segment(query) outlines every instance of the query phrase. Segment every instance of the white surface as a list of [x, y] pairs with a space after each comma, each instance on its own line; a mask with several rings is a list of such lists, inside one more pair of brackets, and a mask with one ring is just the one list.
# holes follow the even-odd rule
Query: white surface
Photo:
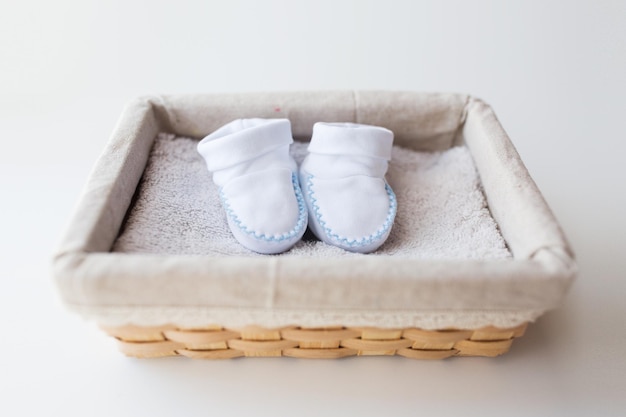
[[[0, 306], [4, 322], [0, 361], [0, 415], [134, 416], [199, 415], [453, 415], [622, 415], [626, 409], [626, 338], [625, 223], [624, 117], [626, 89], [626, 4], [622, 1], [581, 2], [551, 1], [502, 2], [322, 1], [223, 2], [73, 1], [0, 3], [0, 186], [2, 190]], [[356, 88], [468, 92], [491, 103], [578, 253], [581, 274], [562, 308], [541, 318], [507, 355], [495, 360], [468, 358], [434, 362], [412, 361], [399, 358], [369, 358], [328, 361], [272, 359], [202, 362], [177, 358], [149, 361], [129, 360], [115, 351], [114, 343], [89, 324], [63, 310], [49, 276], [49, 257], [89, 172], [127, 100], [141, 94]]]

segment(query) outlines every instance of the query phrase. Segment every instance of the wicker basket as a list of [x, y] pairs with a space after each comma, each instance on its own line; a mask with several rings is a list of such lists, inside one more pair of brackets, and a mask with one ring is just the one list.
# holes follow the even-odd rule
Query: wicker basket
[[[576, 263], [560, 228], [489, 105], [467, 95], [402, 92], [313, 92], [148, 97], [136, 100], [125, 111], [109, 143], [91, 175], [69, 227], [54, 257], [54, 275], [61, 295], [68, 308], [97, 323], [119, 341], [122, 352], [130, 356], [149, 357], [180, 355], [195, 358], [231, 358], [243, 356], [286, 356], [302, 358], [335, 358], [358, 355], [398, 355], [410, 358], [435, 359], [457, 356], [496, 356], [508, 351], [514, 338], [522, 336], [528, 323], [560, 305], [576, 273]], [[367, 255], [358, 259], [303, 259], [287, 255], [279, 257], [199, 256], [112, 253], [112, 248], [130, 210], [155, 137], [162, 131], [198, 139], [224, 124], [239, 117], [289, 117], [296, 139], [307, 140], [316, 121], [349, 121], [389, 127], [394, 132], [396, 144], [423, 151], [438, 151], [465, 145], [473, 157], [491, 213], [513, 257], [505, 261], [474, 260], [428, 261]]]
[[292, 327], [272, 329], [253, 327], [241, 329], [208, 328], [204, 329], [181, 329], [174, 326], [146, 327], [127, 326], [102, 329], [119, 340], [120, 351], [129, 356], [147, 358], [179, 355], [199, 359], [221, 359], [241, 357], [274, 357], [283, 356], [299, 358], [332, 359], [351, 356], [396, 355], [416, 359], [441, 359], [453, 356], [476, 356], [495, 357], [508, 351], [514, 339], [523, 335], [526, 328], [525, 324], [510, 329], [498, 329], [493, 327], [471, 330], [428, 331], [417, 329], [346, 328], [342, 327], [315, 329]]

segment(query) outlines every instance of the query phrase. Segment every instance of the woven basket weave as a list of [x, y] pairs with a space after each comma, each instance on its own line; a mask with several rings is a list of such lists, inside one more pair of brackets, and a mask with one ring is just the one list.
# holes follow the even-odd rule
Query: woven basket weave
[[106, 332], [118, 339], [120, 350], [128, 356], [147, 358], [179, 355], [199, 359], [224, 359], [240, 357], [275, 357], [284, 356], [300, 358], [338, 358], [359, 355], [396, 355], [416, 359], [440, 359], [456, 356], [480, 356], [493, 357], [508, 352], [514, 338], [522, 336], [526, 328], [525, 324], [515, 328], [501, 329], [491, 327], [474, 330], [427, 331], [415, 328], [401, 329], [357, 328], [333, 327], [314, 329], [295, 327], [271, 329], [256, 327], [247, 327], [243, 329], [226, 329], [219, 327], [200, 329], [181, 329], [174, 326], [148, 327], [129, 326], [108, 328], [102, 327]]

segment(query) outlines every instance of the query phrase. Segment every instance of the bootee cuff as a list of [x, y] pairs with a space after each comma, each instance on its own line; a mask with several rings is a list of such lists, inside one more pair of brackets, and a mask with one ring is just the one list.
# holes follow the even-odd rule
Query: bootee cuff
[[350, 251], [364, 253], [372, 252], [382, 245], [390, 234], [397, 210], [397, 202], [394, 192], [384, 178], [387, 171], [393, 140], [393, 133], [389, 130], [381, 127], [347, 123], [317, 123], [314, 127], [308, 154], [300, 169], [300, 179], [309, 212], [309, 227], [320, 240]]
[[198, 145], [198, 150], [206, 162], [207, 167], [213, 175], [213, 180], [220, 188], [220, 196], [229, 226], [234, 237], [245, 247], [258, 253], [269, 254], [284, 252], [300, 240], [307, 227], [307, 210], [296, 172], [296, 164], [289, 154], [289, 146], [292, 142], [290, 122], [286, 119], [238, 119], [226, 125], [204, 138]]

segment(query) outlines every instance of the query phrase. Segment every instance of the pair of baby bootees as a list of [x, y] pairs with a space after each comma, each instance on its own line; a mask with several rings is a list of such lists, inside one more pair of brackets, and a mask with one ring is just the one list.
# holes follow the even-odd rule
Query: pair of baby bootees
[[198, 145], [198, 149], [220, 190], [220, 196], [231, 231], [240, 244], [253, 251], [264, 254], [280, 253], [289, 249], [301, 239], [307, 227], [323, 242], [354, 252], [369, 253], [381, 246], [388, 237], [395, 217], [397, 205], [394, 193], [385, 180], [393, 142], [393, 132], [381, 127], [350, 123], [315, 123], [307, 154], [299, 169], [289, 152], [290, 145], [293, 141], [289, 119], [235, 119], [204, 138]]

